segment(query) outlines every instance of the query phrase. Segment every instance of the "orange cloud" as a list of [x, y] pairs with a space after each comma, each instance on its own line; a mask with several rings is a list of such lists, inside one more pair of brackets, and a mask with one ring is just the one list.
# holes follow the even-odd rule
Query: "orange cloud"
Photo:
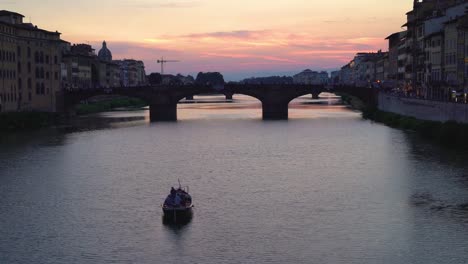
[[386, 46], [385, 40], [373, 37], [347, 38], [317, 38], [311, 34], [302, 33], [296, 34], [274, 30], [262, 30], [256, 31], [238, 30], [234, 31], [189, 34], [176, 36], [164, 35], [144, 39], [140, 42], [125, 43], [127, 42], [108, 43], [109, 48], [120, 58], [128, 58], [132, 57], [144, 60], [148, 72], [159, 71], [159, 67], [155, 61], [162, 56], [172, 59], [180, 60], [180, 63], [168, 65], [167, 71], [175, 73], [192, 74], [201, 71], [211, 71], [230, 72], [260, 69], [267, 71], [278, 71], [283, 69], [294, 71], [299, 71], [305, 68], [320, 69], [331, 69], [340, 67], [351, 59], [358, 52], [375, 51]]

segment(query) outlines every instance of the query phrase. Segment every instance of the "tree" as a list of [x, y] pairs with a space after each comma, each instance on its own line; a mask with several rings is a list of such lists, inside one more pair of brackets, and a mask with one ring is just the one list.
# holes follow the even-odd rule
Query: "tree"
[[148, 77], [149, 84], [152, 85], [158, 85], [162, 83], [162, 77], [160, 73], [151, 73]]

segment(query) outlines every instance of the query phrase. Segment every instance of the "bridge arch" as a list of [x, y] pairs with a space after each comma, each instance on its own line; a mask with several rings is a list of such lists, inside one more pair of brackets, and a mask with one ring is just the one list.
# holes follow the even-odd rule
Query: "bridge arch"
[[233, 91], [235, 90], [225, 88], [221, 90], [214, 89], [209, 86], [187, 86], [182, 89], [169, 93], [161, 93], [155, 96], [150, 107], [150, 121], [176, 121], [178, 114], [178, 106], [179, 102], [185, 98], [205, 94], [224, 94], [226, 98], [230, 97], [231, 99], [234, 94], [240, 94], [248, 96], [257, 99], [263, 105], [263, 98], [260, 94], [249, 91]]
[[262, 106], [263, 119], [270, 120], [283, 120], [288, 119], [288, 111], [289, 103], [296, 98], [309, 94], [320, 94], [323, 90], [323, 86], [299, 85], [250, 85], [226, 84], [222, 89], [218, 90], [208, 86], [193, 85], [191, 86], [178, 86], [136, 87], [88, 90], [72, 91], [63, 91], [63, 102], [64, 110], [68, 107], [73, 106], [85, 99], [98, 95], [103, 95], [108, 94], [125, 96], [133, 98], [138, 98], [148, 103], [150, 107], [150, 119], [152, 122], [157, 121], [177, 121], [177, 104], [184, 98], [200, 94], [215, 93], [228, 95], [241, 94], [255, 98], [261, 102]]

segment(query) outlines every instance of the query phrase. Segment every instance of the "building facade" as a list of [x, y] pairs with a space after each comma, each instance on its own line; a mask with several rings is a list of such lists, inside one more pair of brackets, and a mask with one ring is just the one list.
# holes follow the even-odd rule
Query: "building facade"
[[131, 59], [125, 59], [123, 60], [117, 60], [113, 62], [119, 65], [120, 73], [120, 85], [123, 87], [132, 87], [148, 85], [147, 84], [144, 62]]
[[[384, 80], [392, 80], [396, 83], [403, 81], [404, 77], [402, 74], [399, 74], [399, 68], [401, 64], [407, 62], [401, 62], [400, 64], [399, 58], [402, 53], [402, 49], [400, 47], [405, 41], [407, 31], [402, 31], [393, 34], [387, 37], [389, 49], [388, 54], [388, 65], [387, 78]], [[401, 58], [402, 60], [405, 58]]]
[[64, 52], [62, 64], [62, 86], [64, 90], [95, 89], [117, 87], [121, 87], [120, 68], [118, 63], [112, 61], [112, 54], [107, 48], [106, 42], [103, 42], [103, 48], [99, 51], [99, 55], [95, 55], [95, 50], [89, 44], [76, 44], [71, 46]]
[[328, 73], [324, 71], [320, 72], [314, 71], [307, 69], [300, 73], [293, 76], [293, 82], [296, 84], [307, 84], [318, 85], [327, 84], [329, 79], [329, 77]]
[[397, 89], [411, 96], [416, 96], [420, 98], [443, 100], [467, 101], [468, 87], [468, 0], [415, 0], [413, 4], [413, 10], [407, 13], [407, 23], [402, 27], [407, 27], [405, 31], [397, 32], [387, 37], [389, 50], [387, 55], [377, 60], [377, 65], [372, 65], [373, 57], [359, 52], [351, 62], [343, 67], [340, 72], [340, 82], [349, 85], [362, 86], [367, 81], [372, 83], [372, 75], [375, 66], [375, 80], [389, 84], [386, 88]]
[[29, 23], [23, 23], [24, 16], [20, 14], [8, 11], [0, 11], [0, 112], [29, 111], [38, 111], [55, 112], [57, 108], [57, 101], [56, 97], [61, 88], [60, 83], [60, 77], [62, 54], [63, 47], [67, 44], [60, 39], [60, 33], [43, 30]]

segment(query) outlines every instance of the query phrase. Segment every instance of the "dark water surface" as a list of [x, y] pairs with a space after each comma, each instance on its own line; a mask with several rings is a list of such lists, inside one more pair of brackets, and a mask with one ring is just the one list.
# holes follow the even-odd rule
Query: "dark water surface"
[[[88, 118], [81, 118], [74, 129], [54, 129], [31, 133], [0, 136], [0, 263], [80, 263], [382, 263], [395, 264], [468, 263], [468, 156], [460, 151], [450, 151], [421, 140], [412, 134], [362, 120], [359, 114], [325, 100], [322, 104], [303, 104], [312, 101], [305, 97], [293, 103], [289, 121], [262, 122], [260, 104], [247, 97], [240, 97], [232, 104], [185, 104], [179, 106], [179, 122], [149, 124], [147, 111], [107, 113]], [[163, 225], [160, 205], [178, 177], [190, 188], [196, 206], [194, 219], [185, 226]]]

